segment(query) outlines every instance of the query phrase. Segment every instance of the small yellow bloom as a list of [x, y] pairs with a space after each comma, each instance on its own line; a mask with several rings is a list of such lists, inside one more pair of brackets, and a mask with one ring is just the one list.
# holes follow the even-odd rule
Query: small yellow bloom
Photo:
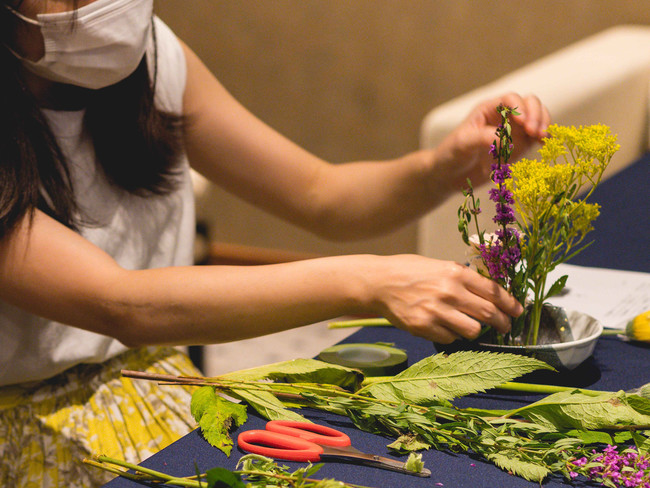
[[554, 161], [560, 157], [568, 153], [568, 152], [562, 140], [562, 139], [554, 137], [548, 137], [543, 139], [543, 145], [538, 151], [543, 161]]
[[[613, 155], [621, 147], [617, 143], [617, 135], [612, 135], [608, 126], [601, 124], [575, 127], [561, 126], [555, 124], [548, 127], [549, 139], [555, 139], [554, 145], [565, 145], [576, 160], [580, 159], [587, 162], [597, 161], [599, 164], [595, 166], [604, 168], [608, 163]], [[549, 150], [549, 155], [558, 152]], [[549, 160], [556, 160], [552, 156]], [[544, 145], [548, 145], [547, 140]]]
[[650, 310], [637, 316], [629, 322], [626, 327], [626, 336], [635, 341], [650, 342]]
[[540, 205], [542, 205], [553, 196], [553, 190], [549, 185], [549, 181], [547, 175], [549, 168], [545, 163], [537, 160], [523, 159], [512, 165], [512, 178], [506, 182], [507, 187], [513, 192], [513, 196], [523, 210], [530, 215], [536, 215]]
[[570, 212], [572, 222], [572, 226], [574, 230], [582, 234], [586, 234], [593, 229], [592, 223], [600, 215], [600, 205], [596, 203], [591, 204], [582, 202], [580, 203], [571, 202], [571, 204], [574, 208]]

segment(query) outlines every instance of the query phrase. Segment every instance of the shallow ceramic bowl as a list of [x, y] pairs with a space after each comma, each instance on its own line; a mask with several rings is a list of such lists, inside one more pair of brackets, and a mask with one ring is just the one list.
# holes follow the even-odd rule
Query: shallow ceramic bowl
[[536, 345], [534, 346], [500, 345], [462, 341], [448, 345], [435, 345], [438, 351], [452, 352], [454, 350], [479, 350], [510, 353], [528, 356], [541, 360], [559, 370], [570, 370], [575, 368], [591, 356], [598, 340], [603, 330], [603, 325], [596, 319], [581, 312], [567, 310], [566, 313], [571, 331], [574, 339], [570, 341]]

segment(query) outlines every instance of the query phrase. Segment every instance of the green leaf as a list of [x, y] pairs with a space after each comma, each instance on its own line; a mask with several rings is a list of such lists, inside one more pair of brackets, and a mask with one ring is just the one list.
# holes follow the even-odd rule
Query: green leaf
[[422, 460], [422, 455], [418, 453], [411, 452], [408, 457], [404, 465], [405, 469], [414, 473], [421, 473], [424, 467], [424, 463]]
[[632, 432], [635, 444], [639, 452], [643, 454], [647, 454], [650, 450], [650, 431], [645, 431], [645, 436], [638, 432]]
[[461, 351], [450, 355], [438, 354], [424, 359], [397, 375], [364, 387], [358, 393], [372, 396], [378, 399], [422, 405], [436, 405], [443, 401], [493, 388], [517, 377], [538, 369], [554, 369], [545, 363], [536, 359], [512, 354], [487, 352]]
[[225, 468], [217, 467], [206, 471], [207, 488], [246, 488], [246, 484], [241, 479], [240, 475], [232, 472]]
[[190, 410], [193, 417], [198, 422], [205, 411], [209, 409], [214, 404], [215, 388], [208, 386], [204, 386], [197, 389], [193, 394], [191, 399]]
[[628, 431], [624, 431], [620, 432], [616, 432], [614, 435], [614, 440], [613, 444], [623, 444], [633, 439], [633, 437], [632, 432]]
[[630, 406], [626, 394], [622, 391], [615, 393], [606, 392], [596, 395], [587, 395], [577, 390], [572, 390], [553, 394], [539, 401], [511, 412], [522, 416], [536, 423], [560, 429], [598, 430], [613, 426], [636, 425], [650, 425], [650, 416], [642, 414]]
[[311, 488], [345, 488], [346, 485], [342, 482], [332, 479], [324, 479], [316, 482], [315, 484], [311, 485], [310, 484]]
[[614, 442], [611, 435], [609, 433], [600, 431], [576, 430], [575, 429], [567, 432], [566, 434], [578, 438], [585, 444], [613, 444]]
[[387, 445], [387, 447], [396, 451], [401, 452], [407, 452], [418, 451], [428, 449], [432, 446], [430, 444], [420, 439], [417, 435], [409, 434], [404, 435], [400, 436], [393, 442]]
[[644, 415], [650, 415], [650, 399], [637, 394], [628, 394], [627, 398], [629, 405], [633, 408], [638, 412]]
[[461, 232], [461, 238], [463, 242], [467, 245], [470, 245], [468, 232], [466, 227], [459, 229]]
[[277, 382], [290, 383], [316, 383], [336, 385], [353, 391], [357, 389], [363, 380], [363, 374], [357, 370], [344, 367], [312, 359], [296, 359], [230, 373], [220, 376], [220, 378], [237, 381], [253, 381], [265, 379], [270, 379]]
[[553, 283], [545, 297], [545, 299], [550, 297], [555, 296], [562, 292], [566, 284], [567, 278], [568, 280], [568, 275], [563, 275]]
[[549, 469], [544, 466], [525, 461], [520, 459], [515, 451], [507, 451], [489, 454], [485, 457], [496, 465], [506, 471], [515, 475], [520, 476], [530, 481], [540, 482], [550, 473]]
[[484, 409], [472, 407], [468, 407], [463, 409], [463, 411], [479, 416], [488, 417], [500, 417], [505, 415], [510, 412], [510, 410], [498, 409]]
[[283, 403], [279, 400], [271, 393], [266, 391], [246, 390], [237, 388], [231, 390], [232, 393], [244, 400], [256, 410], [260, 415], [269, 420], [290, 420], [307, 421], [303, 416], [286, 408]]
[[233, 425], [240, 426], [247, 420], [246, 407], [229, 401], [216, 394], [214, 388], [210, 386], [205, 386], [196, 390], [192, 396], [190, 408], [192, 415], [198, 423], [205, 439], [213, 446], [223, 451], [226, 455], [230, 455], [233, 446], [233, 442], [229, 435], [229, 431]]

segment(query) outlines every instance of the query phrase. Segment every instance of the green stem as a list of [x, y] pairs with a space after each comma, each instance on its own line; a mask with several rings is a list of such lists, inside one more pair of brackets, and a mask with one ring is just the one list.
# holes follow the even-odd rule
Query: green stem
[[[178, 486], [193, 488], [201, 488], [201, 484], [200, 481], [189, 480], [185, 478], [174, 477], [162, 472], [157, 471], [137, 465], [103, 455], [97, 456], [98, 463], [86, 463], [114, 473], [119, 470], [106, 466], [102, 466], [103, 463], [111, 464], [135, 471], [164, 482], [167, 484], [174, 484]], [[131, 479], [142, 480], [142, 477], [135, 476], [127, 472], [119, 472], [120, 476], [124, 476]]]
[[[206, 485], [193, 477], [184, 478], [171, 476], [164, 473], [102, 455], [97, 457], [97, 461], [85, 459], [82, 461], [86, 464], [129, 479], [137, 481], [142, 481], [146, 480], [153, 481], [162, 482], [166, 485], [172, 485], [191, 488], [200, 488]], [[294, 476], [255, 470], [236, 470], [232, 473], [248, 476], [256, 476], [287, 481], [296, 481], [296, 477]], [[144, 477], [140, 475], [131, 473], [104, 464], [112, 464], [144, 474]], [[371, 488], [365, 486], [345, 483], [346, 486], [353, 488]], [[317, 483], [322, 480], [307, 478], [301, 480], [313, 483]]]
[[507, 382], [498, 386], [497, 388], [505, 390], [531, 393], [550, 394], [561, 392], [577, 390], [587, 395], [596, 396], [604, 392], [593, 390], [584, 389], [573, 387], [569, 387], [550, 385], [533, 384], [512, 382]]
[[[272, 473], [263, 471], [253, 471], [242, 470], [240, 471], [232, 471], [235, 473], [244, 475], [249, 476], [257, 476], [269, 478], [274, 478], [279, 480], [290, 481], [297, 481], [296, 476], [288, 475], [284, 475], [276, 473]], [[357, 488], [372, 488], [367, 486], [344, 483], [346, 487]], [[302, 481], [313, 483], [317, 483], [323, 480], [308, 478], [301, 478]]]
[[374, 384], [383, 382], [390, 381], [395, 377], [393, 376], [374, 376], [370, 377], [365, 377], [362, 382], [361, 385], [361, 389]]
[[627, 334], [626, 333], [625, 329], [603, 329], [601, 336], [624, 336]]
[[474, 216], [474, 221], [476, 229], [476, 234], [479, 238], [479, 240], [480, 244], [484, 244], [484, 238], [479, 227], [478, 218], [478, 213], [481, 209], [477, 209], [477, 206], [475, 196], [473, 190], [471, 194], [472, 205], [472, 209], [475, 211]]
[[[121, 476], [134, 481], [141, 481], [145, 478], [143, 476], [131, 473], [127, 471], [110, 466], [104, 464], [96, 461], [87, 459], [83, 459], [83, 463], [116, 475]], [[151, 479], [148, 476], [147, 479]]]

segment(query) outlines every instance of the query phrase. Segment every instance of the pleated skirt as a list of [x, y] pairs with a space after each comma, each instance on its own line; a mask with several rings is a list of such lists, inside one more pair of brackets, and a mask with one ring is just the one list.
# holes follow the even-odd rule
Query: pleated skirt
[[121, 377], [120, 370], [125, 369], [165, 374], [196, 376], [201, 374], [185, 355], [175, 349], [158, 347], [131, 350], [104, 363], [79, 365], [43, 382], [0, 387], [0, 486], [25, 488], [58, 487], [99, 487], [115, 476], [82, 463], [83, 459], [102, 454], [137, 464], [195, 428], [196, 424], [190, 413], [191, 387], [173, 386], [159, 386], [155, 382]]

